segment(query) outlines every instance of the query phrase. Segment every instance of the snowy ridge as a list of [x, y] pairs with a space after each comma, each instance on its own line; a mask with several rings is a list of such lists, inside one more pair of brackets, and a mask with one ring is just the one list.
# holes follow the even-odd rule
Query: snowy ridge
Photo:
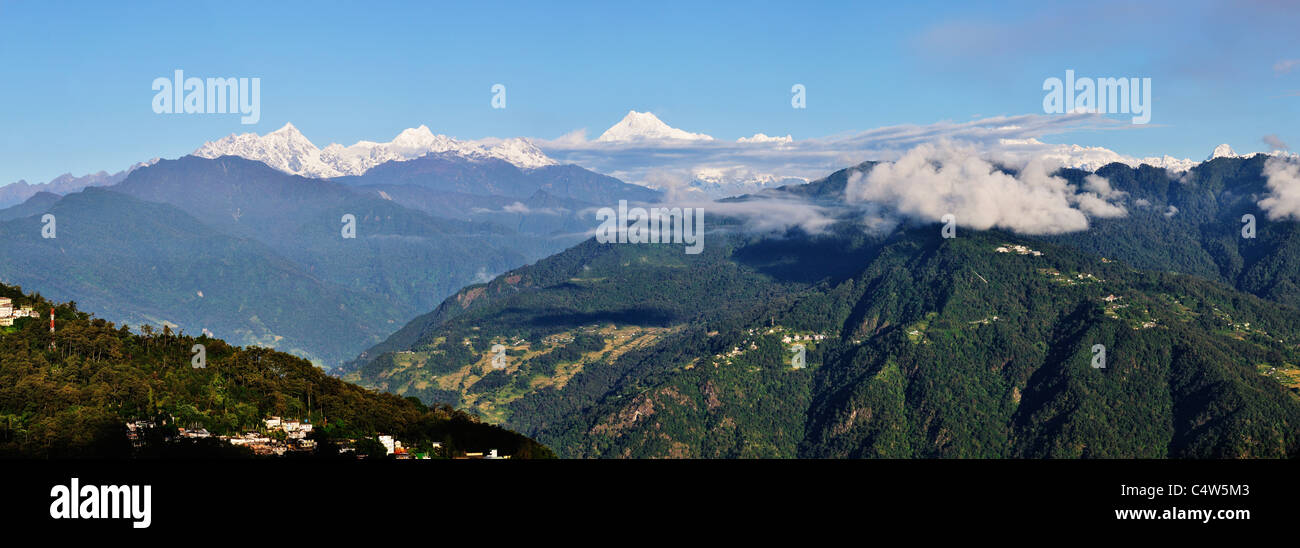
[[1103, 147], [1074, 145], [1051, 145], [1033, 138], [1026, 139], [1003, 139], [999, 142], [1005, 149], [1005, 153], [1015, 156], [1017, 152], [1023, 152], [1058, 162], [1063, 166], [1081, 169], [1087, 171], [1094, 171], [1111, 163], [1121, 163], [1135, 168], [1144, 164], [1177, 172], [1186, 172], [1201, 162], [1193, 160], [1176, 158], [1171, 156], [1138, 158], [1121, 154]]
[[1249, 158], [1261, 154], [1272, 157], [1278, 157], [1295, 159], [1299, 156], [1296, 153], [1285, 150], [1275, 150], [1267, 152], [1259, 152], [1244, 154], [1238, 154], [1226, 143], [1217, 146], [1206, 161], [1210, 161], [1219, 158]]
[[[1153, 167], [1166, 169], [1173, 172], [1185, 172], [1204, 162], [1185, 158], [1178, 158], [1167, 155], [1159, 157], [1146, 157], [1140, 158], [1124, 155], [1103, 147], [1072, 145], [1051, 145], [1032, 138], [1026, 139], [1003, 139], [999, 142], [1003, 147], [1001, 155], [1011, 157], [1030, 155], [1043, 157], [1057, 162], [1066, 167], [1071, 167], [1093, 172], [1110, 163], [1121, 163], [1135, 168], [1145, 164]], [[1219, 144], [1205, 160], [1209, 161], [1219, 158], [1247, 158], [1260, 154], [1270, 156], [1295, 158], [1297, 154], [1286, 151], [1258, 152], [1247, 154], [1236, 154], [1228, 144]]]
[[206, 158], [230, 155], [263, 162], [274, 168], [293, 174], [311, 177], [326, 178], [361, 174], [373, 167], [389, 161], [414, 159], [430, 153], [448, 153], [475, 160], [493, 158], [503, 160], [523, 169], [529, 169], [558, 164], [526, 139], [520, 138], [501, 140], [463, 141], [442, 135], [436, 135], [425, 125], [404, 130], [388, 143], [361, 141], [346, 147], [337, 143], [318, 148], [290, 123], [279, 129], [261, 136], [251, 133], [230, 136], [206, 143], [191, 154]]
[[758, 172], [741, 165], [727, 167], [698, 167], [692, 170], [690, 187], [701, 191], [714, 198], [754, 193], [764, 189], [788, 185], [808, 183], [807, 179], [799, 177], [780, 176], [775, 174]]

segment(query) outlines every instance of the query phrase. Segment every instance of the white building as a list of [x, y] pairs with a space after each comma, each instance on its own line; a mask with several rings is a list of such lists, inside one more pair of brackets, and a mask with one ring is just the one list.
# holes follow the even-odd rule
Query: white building
[[312, 432], [312, 427], [311, 423], [308, 423], [296, 421], [289, 421], [284, 423], [283, 429], [290, 439], [305, 439], [308, 433]]
[[211, 433], [204, 428], [192, 429], [179, 428], [178, 433], [180, 437], [193, 439], [202, 438], [207, 438], [211, 437]]

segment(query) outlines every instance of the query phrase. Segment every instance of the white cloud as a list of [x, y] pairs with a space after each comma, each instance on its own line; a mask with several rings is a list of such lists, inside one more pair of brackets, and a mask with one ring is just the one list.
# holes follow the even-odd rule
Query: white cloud
[[1119, 197], [1125, 195], [1125, 192], [1112, 189], [1109, 182], [1106, 178], [1093, 174], [1091, 174], [1085, 177], [1085, 182], [1083, 188], [1088, 191], [1096, 194], [1103, 198]]
[[1266, 161], [1263, 171], [1270, 194], [1257, 203], [1263, 209], [1271, 220], [1291, 219], [1300, 220], [1300, 164], [1290, 158], [1274, 157]]
[[1071, 201], [1079, 210], [1092, 217], [1103, 218], [1111, 218], [1128, 216], [1126, 208], [1121, 205], [1111, 203], [1091, 193], [1082, 193], [1072, 197]]
[[551, 142], [561, 146], [578, 146], [586, 142], [587, 140], [586, 134], [587, 132], [585, 128], [581, 128], [565, 134]]
[[690, 186], [690, 178], [679, 170], [663, 169], [655, 169], [650, 171], [645, 175], [643, 183], [647, 186], [662, 191], [667, 200], [678, 200], [691, 198], [700, 200], [699, 196], [691, 197], [691, 193], [695, 192]]
[[[837, 205], [815, 204], [800, 198], [775, 194], [756, 195], [743, 199], [717, 201], [700, 192], [670, 181], [678, 175], [657, 173], [653, 176], [666, 186], [665, 198], [657, 203], [636, 203], [635, 207], [652, 208], [687, 208], [700, 209], [704, 211], [706, 231], [710, 232], [721, 230], [738, 230], [751, 233], [770, 233], [781, 234], [790, 229], [797, 228], [809, 233], [819, 233], [838, 221], [843, 208]], [[724, 218], [740, 224], [723, 227], [719, 221]], [[595, 235], [597, 229], [593, 227], [585, 236]], [[594, 213], [595, 208], [581, 212], [585, 215]]]
[[783, 232], [787, 229], [797, 227], [809, 233], [819, 233], [837, 221], [830, 208], [817, 205], [798, 199], [763, 197], [744, 201], [717, 201], [697, 205], [704, 208], [707, 216], [716, 214], [741, 220], [746, 230], [754, 232]]
[[1106, 178], [1093, 174], [1086, 176], [1083, 186], [1084, 191], [1074, 195], [1072, 202], [1082, 211], [1092, 217], [1105, 218], [1123, 217], [1127, 215], [1126, 208], [1110, 201], [1123, 199], [1127, 193], [1113, 189]]
[[[762, 191], [740, 200], [713, 200], [701, 193], [693, 181], [709, 170], [655, 169], [646, 172], [644, 182], [666, 193], [660, 206], [704, 208], [709, 218], [727, 217], [739, 221], [740, 230], [779, 233], [794, 227], [816, 233], [841, 220], [853, 219], [870, 231], [888, 231], [904, 220], [939, 222], [947, 213], [955, 215], [958, 226], [976, 230], [1003, 229], [1026, 234], [1056, 234], [1087, 230], [1091, 219], [1127, 216], [1128, 193], [1118, 190], [1104, 177], [1089, 173], [1077, 185], [1055, 174], [1061, 166], [1059, 158], [1047, 153], [1036, 156], [990, 154], [971, 142], [940, 139], [935, 142], [916, 145], [896, 158], [850, 175], [842, 201], [813, 201], [782, 192]], [[1147, 200], [1135, 200], [1134, 207], [1151, 207]], [[1172, 207], [1165, 214], [1170, 217], [1178, 211]]]
[[478, 208], [474, 208], [470, 211], [477, 214], [484, 213], [500, 213], [531, 214], [560, 215], [567, 214], [570, 210], [563, 208], [533, 208], [519, 201], [515, 201], [502, 207], [501, 209]]
[[736, 140], [737, 142], [744, 143], [792, 143], [793, 141], [792, 135], [787, 134], [785, 137], [775, 136], [769, 136], [763, 133], [757, 133], [750, 137], [742, 137]]
[[1088, 179], [1083, 191], [1071, 185], [1063, 178], [1051, 175], [1060, 165], [1045, 158], [1034, 158], [1021, 165], [1013, 176], [981, 157], [975, 146], [945, 141], [917, 145], [896, 161], [877, 165], [868, 172], [851, 175], [846, 188], [846, 198], [850, 204], [869, 203], [883, 205], [904, 216], [933, 223], [948, 214], [955, 215], [958, 226], [981, 230], [999, 228], [1027, 234], [1055, 234], [1088, 229], [1088, 216], [1113, 217], [1127, 215], [1126, 209], [1110, 200], [1121, 198], [1124, 193], [1112, 190], [1105, 178], [1093, 176]]

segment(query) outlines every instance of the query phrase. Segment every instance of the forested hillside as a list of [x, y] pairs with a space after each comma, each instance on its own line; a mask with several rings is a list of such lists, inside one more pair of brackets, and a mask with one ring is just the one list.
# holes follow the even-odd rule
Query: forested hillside
[[[905, 224], [893, 232], [869, 232], [845, 222], [820, 235], [714, 237], [701, 255], [687, 255], [677, 246], [584, 244], [481, 285], [469, 286], [358, 360], [347, 377], [367, 386], [457, 405], [538, 438], [568, 457], [1046, 457], [1152, 458], [1295, 457], [1300, 450], [1299, 316], [1283, 291], [1239, 291], [1225, 284], [1258, 278], [1223, 274], [1203, 247], [1218, 239], [1218, 216], [1198, 213], [1193, 200], [1215, 200], [1213, 190], [1188, 187], [1199, 172], [1183, 178], [1171, 197], [1151, 189], [1144, 194], [1157, 218], [1199, 228], [1191, 238], [1173, 239], [1174, 228], [1135, 212], [1131, 220], [1108, 220], [1103, 231], [1127, 221], [1148, 235], [1129, 245], [1115, 233], [1089, 248], [1086, 232], [1052, 239], [965, 230], [955, 239], [943, 239], [937, 226]], [[787, 192], [833, 201], [849, 176], [846, 171]], [[1284, 288], [1293, 271], [1274, 267], [1267, 287]], [[1285, 248], [1286, 224], [1278, 223], [1267, 241]], [[1260, 178], [1244, 170], [1229, 184], [1242, 189]], [[1182, 204], [1179, 215], [1162, 215], [1170, 200]]]
[[[516, 458], [547, 457], [552, 452], [534, 441], [445, 406], [430, 406], [389, 394], [376, 393], [331, 377], [301, 358], [263, 348], [231, 346], [220, 340], [146, 328], [140, 334], [77, 310], [76, 303], [52, 304], [38, 294], [24, 294], [19, 288], [0, 285], [0, 296], [12, 299], [15, 308], [29, 306], [41, 314], [41, 318], [18, 318], [12, 327], [0, 327], [0, 457], [244, 456], [239, 450], [206, 445], [187, 448], [173, 444], [132, 450], [124, 423], [133, 420], [157, 420], [175, 427], [205, 428], [215, 435], [239, 433], [260, 428], [264, 419], [271, 416], [294, 417], [315, 422], [320, 447], [334, 446], [329, 441], [388, 434], [407, 441], [411, 448], [427, 447], [439, 441], [450, 455], [495, 448]], [[203, 368], [193, 367], [194, 345], [203, 344], [206, 360]], [[56, 332], [51, 336], [48, 327], [50, 308], [54, 309]]]

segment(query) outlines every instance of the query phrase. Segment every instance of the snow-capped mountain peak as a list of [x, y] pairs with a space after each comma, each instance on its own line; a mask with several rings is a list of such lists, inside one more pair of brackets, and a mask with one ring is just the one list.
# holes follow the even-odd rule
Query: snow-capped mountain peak
[[1217, 146], [1207, 160], [1211, 160], [1222, 157], [1234, 158], [1232, 157], [1239, 157], [1228, 144], [1224, 143]]
[[447, 153], [475, 160], [494, 158], [506, 161], [524, 169], [536, 168], [557, 163], [526, 139], [463, 141], [434, 133], [425, 125], [403, 130], [389, 142], [359, 141], [349, 146], [334, 143], [319, 149], [290, 122], [281, 128], [261, 136], [254, 133], [231, 135], [217, 141], [207, 143], [192, 153], [196, 156], [210, 158], [231, 155], [264, 162], [272, 167], [289, 173], [311, 177], [326, 178], [361, 174], [375, 166], [390, 161], [413, 159], [431, 153]]
[[622, 120], [604, 132], [597, 140], [606, 142], [613, 141], [679, 140], [694, 141], [710, 141], [714, 138], [705, 134], [693, 133], [671, 127], [662, 121], [652, 113], [648, 112], [643, 113], [631, 110]]
[[408, 128], [400, 132], [389, 144], [395, 147], [408, 147], [413, 148], [426, 147], [431, 143], [435, 141], [436, 137], [433, 133], [427, 126], [423, 124], [415, 128]]
[[252, 132], [238, 135], [233, 134], [217, 141], [206, 143], [191, 154], [199, 157], [212, 158], [229, 155], [262, 161], [272, 167], [291, 173], [315, 177], [336, 177], [344, 174], [337, 169], [321, 160], [320, 150], [291, 124], [286, 125], [261, 137]]
[[285, 135], [302, 137], [301, 132], [291, 123], [287, 122], [284, 126], [270, 133], [270, 135]]

